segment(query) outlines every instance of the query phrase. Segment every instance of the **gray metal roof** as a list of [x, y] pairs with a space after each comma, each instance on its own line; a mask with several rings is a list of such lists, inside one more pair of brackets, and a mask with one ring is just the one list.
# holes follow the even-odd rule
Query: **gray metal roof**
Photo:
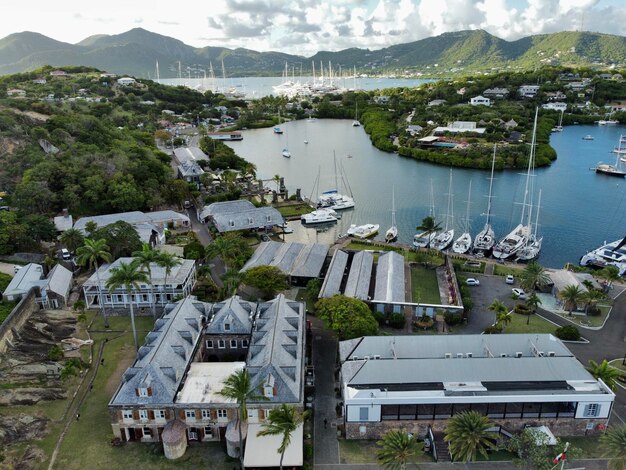
[[456, 335], [434, 336], [367, 336], [339, 342], [340, 362], [346, 361], [355, 356], [360, 358], [378, 356], [391, 359], [428, 359], [445, 358], [448, 353], [455, 359], [460, 353], [464, 357], [470, 352], [473, 358], [496, 357], [503, 355], [514, 357], [518, 353], [522, 353], [522, 357], [531, 357], [540, 351], [546, 354], [553, 352], [556, 357], [574, 356], [560, 340], [549, 334], [507, 334], [505, 335]]
[[83, 217], [77, 220], [74, 225], [75, 229], [85, 232], [85, 227], [87, 223], [92, 221], [96, 223], [98, 228], [101, 228], [119, 221], [123, 221], [132, 225], [146, 223], [151, 223], [150, 219], [143, 212], [137, 211], [133, 211], [129, 212]]
[[200, 214], [200, 218], [203, 219], [220, 214], [235, 214], [240, 212], [244, 212], [255, 209], [255, 206], [248, 200], [233, 200], [235, 201], [216, 202], [204, 207]]
[[268, 265], [275, 266], [287, 275], [291, 276], [306, 277], [314, 278], [319, 276], [329, 248], [327, 245], [319, 244], [285, 243], [272, 241], [261, 243], [253, 255], [240, 271], [243, 272], [253, 267], [264, 265]]
[[[206, 334], [250, 334], [252, 327], [252, 316], [257, 308], [255, 303], [243, 300], [238, 296], [233, 296], [220, 303], [214, 304], [213, 313], [210, 324], [206, 326], [205, 330]], [[225, 329], [224, 324], [229, 324], [229, 330]]]
[[179, 148], [175, 148], [174, 151], [175, 156], [179, 163], [182, 163], [186, 161], [209, 160], [209, 158], [200, 148], [196, 147], [181, 147]]
[[33, 263], [29, 263], [19, 269], [8, 285], [3, 293], [3, 296], [16, 295], [22, 295], [28, 292], [34, 285], [41, 285], [37, 282], [43, 277], [43, 266]]
[[[202, 320], [212, 305], [199, 302], [192, 297], [187, 298], [176, 303], [169, 305], [164, 316], [156, 321], [154, 328], [146, 337], [145, 344], [140, 347], [136, 361], [124, 374], [121, 384], [111, 401], [112, 405], [157, 404], [163, 404], [172, 403], [182, 380], [188, 364], [193, 358], [194, 352], [202, 331]], [[152, 396], [142, 397], [138, 396], [137, 388], [151, 388]]]
[[274, 226], [283, 226], [284, 220], [279, 211], [272, 207], [261, 207], [244, 211], [225, 214], [214, 214], [211, 218], [216, 229], [220, 232], [225, 232], [252, 229], [256, 229]]
[[174, 222], [178, 221], [185, 222], [189, 223], [190, 219], [187, 215], [171, 210], [163, 210], [161, 211], [146, 212], [145, 214], [149, 219], [151, 223], [156, 224], [166, 224], [170, 222]]
[[373, 269], [373, 253], [368, 251], [360, 251], [354, 254], [349, 274], [345, 288], [344, 295], [350, 297], [357, 298], [363, 300], [368, 300], [372, 269]]
[[67, 300], [72, 283], [73, 275], [71, 271], [70, 271], [60, 264], [56, 264], [47, 276], [47, 280], [48, 290], [57, 294]]
[[374, 298], [372, 302], [380, 301], [385, 302], [401, 302], [405, 301], [405, 282], [404, 257], [394, 251], [390, 251], [379, 257], [376, 274], [376, 281]]
[[72, 228], [73, 224], [73, 219], [72, 215], [63, 215], [54, 217], [54, 224], [57, 231], [62, 232]]
[[[172, 268], [167, 278], [167, 285], [173, 285], [182, 284], [188, 277], [191, 271], [195, 269], [195, 260], [180, 259], [182, 263]], [[106, 264], [99, 267], [98, 273], [101, 284], [104, 286], [111, 275], [111, 270], [118, 267], [122, 263], [130, 264], [135, 259], [131, 257], [122, 257], [110, 264]], [[157, 286], [165, 284], [166, 273], [164, 268], [154, 263], [150, 264], [152, 285]], [[97, 286], [97, 277], [95, 272], [84, 284], [84, 286]]]
[[348, 254], [341, 250], [336, 250], [332, 258], [327, 272], [319, 294], [319, 298], [323, 298], [332, 297], [333, 295], [340, 294], [340, 289], [347, 263], [348, 259]]
[[204, 174], [204, 170], [200, 167], [196, 161], [184, 161], [178, 166], [178, 170], [180, 174], [184, 177], [189, 176], [198, 176]]
[[266, 303], [260, 304], [251, 339], [246, 363], [254, 387], [261, 387], [267, 380], [274, 380], [275, 397], [270, 398], [270, 402], [285, 402], [300, 403], [303, 399], [303, 383], [302, 379], [304, 363], [304, 304], [286, 299], [282, 294], [275, 299]]

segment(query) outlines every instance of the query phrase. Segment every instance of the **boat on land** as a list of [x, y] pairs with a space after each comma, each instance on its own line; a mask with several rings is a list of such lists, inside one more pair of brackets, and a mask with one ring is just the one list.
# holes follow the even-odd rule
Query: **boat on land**
[[[341, 164], [338, 171], [336, 156], [334, 154], [335, 184], [335, 188], [322, 192], [318, 198], [317, 205], [318, 208], [331, 208], [334, 210], [342, 210], [354, 208], [355, 204], [350, 187], [342, 167]], [[349, 194], [345, 194], [339, 193], [339, 176], [343, 186]]]
[[579, 264], [582, 266], [603, 268], [607, 266], [613, 266], [617, 267], [621, 276], [626, 275], [626, 235], [623, 239], [619, 239], [613, 242], [609, 243], [604, 242], [604, 244], [598, 248], [587, 253], [581, 257]]
[[395, 203], [395, 192], [392, 188], [392, 220], [391, 227], [386, 231], [385, 238], [385, 242], [390, 243], [396, 241], [398, 236], [398, 229], [396, 224]]
[[309, 213], [301, 215], [301, 222], [306, 225], [325, 224], [337, 222], [338, 218], [338, 214], [333, 210], [328, 208], [320, 208]]
[[588, 141], [594, 140], [594, 137], [592, 135], [588, 134], [582, 137], [583, 140], [590, 140]]
[[[424, 232], [418, 233], [414, 235], [413, 244], [416, 248], [426, 248], [430, 246], [430, 244], [437, 234], [437, 230], [433, 232]], [[431, 178], [430, 185], [430, 203], [429, 218], [430, 216], [434, 221], [435, 219], [434, 198], [433, 183]]]
[[492, 249], [495, 243], [495, 234], [490, 222], [492, 203], [491, 205], [492, 197], [493, 177], [494, 173], [496, 152], [497, 147], [494, 143], [494, 149], [493, 154], [489, 188], [487, 209], [486, 216], [486, 221], [484, 227], [477, 235], [474, 240], [474, 244], [473, 249], [475, 253], [484, 255], [484, 254]]
[[358, 226], [353, 223], [347, 231], [347, 235], [363, 239], [369, 238], [377, 234], [379, 229], [379, 224], [366, 224]]
[[432, 240], [430, 244], [432, 248], [440, 251], [444, 251], [454, 243], [454, 230], [453, 223], [454, 225], [453, 206], [452, 183], [452, 170], [450, 170], [449, 183], [446, 222], [444, 230], [438, 233]]
[[[541, 191], [540, 189], [536, 211], [536, 219], [533, 226], [533, 233], [531, 233], [525, 246], [521, 248], [517, 254], [517, 259], [521, 261], [529, 261], [534, 259], [538, 256], [541, 249], [543, 238], [537, 235], [539, 216], [539, 211], [541, 200]], [[529, 219], [531, 218], [531, 214], [529, 212]]]
[[532, 193], [532, 187], [531, 180], [533, 176], [537, 126], [538, 118], [538, 108], [536, 108], [528, 167], [526, 179], [522, 209], [521, 222], [505, 237], [494, 246], [492, 254], [495, 259], [508, 259], [516, 255], [518, 251], [527, 245], [531, 232], [530, 223], [524, 224], [526, 220], [527, 208], [529, 205], [529, 198]]
[[469, 215], [470, 209], [471, 191], [471, 187], [472, 183], [470, 179], [468, 194], [467, 206], [466, 211], [466, 215], [464, 220], [465, 230], [460, 237], [455, 240], [452, 247], [452, 251], [455, 253], [462, 254], [466, 253], [470, 250], [472, 243], [472, 237], [470, 233], [470, 219]]

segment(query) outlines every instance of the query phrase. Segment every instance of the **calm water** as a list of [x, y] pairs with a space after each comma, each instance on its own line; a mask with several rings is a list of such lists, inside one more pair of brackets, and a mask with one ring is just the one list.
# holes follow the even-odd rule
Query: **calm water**
[[[273, 94], [276, 94], [272, 87], [280, 84], [285, 80], [281, 77], [250, 77], [238, 78], [217, 78], [213, 80], [196, 78], [183, 79], [161, 79], [160, 83], [173, 86], [180, 85], [187, 86], [194, 89], [219, 91], [233, 89], [243, 94], [250, 99], [259, 98]], [[428, 82], [435, 81], [430, 79], [401, 79], [379, 78], [360, 78], [356, 79], [335, 79], [333, 82], [336, 86], [349, 89], [373, 90], [378, 89], [404, 87], [415, 87]], [[301, 78], [296, 77], [296, 81], [307, 83], [311, 81], [311, 77], [305, 77]]]
[[[332, 243], [339, 234], [345, 233], [350, 224], [380, 223], [380, 240], [391, 223], [392, 188], [394, 188], [399, 241], [410, 244], [416, 227], [429, 212], [431, 180], [434, 188], [436, 218], [443, 221], [447, 210], [448, 184], [450, 172], [448, 168], [416, 161], [380, 151], [373, 147], [363, 129], [351, 127], [351, 121], [318, 120], [314, 122], [302, 121], [283, 123], [283, 135], [275, 135], [270, 128], [244, 131], [244, 141], [228, 143], [241, 156], [257, 165], [259, 178], [270, 179], [277, 174], [284, 177], [286, 185], [292, 194], [296, 188], [301, 188], [303, 196], [316, 199], [318, 192], [335, 187], [333, 153], [344, 170], [356, 202], [356, 208], [345, 212], [338, 224], [323, 231], [293, 225], [296, 230], [289, 240]], [[558, 160], [550, 167], [537, 170], [533, 179], [536, 190], [543, 189], [538, 234], [545, 236], [539, 262], [550, 267], [562, 267], [567, 261], [576, 262], [585, 251], [596, 247], [605, 240], [614, 240], [626, 234], [626, 180], [596, 174], [588, 169], [601, 161], [615, 163], [615, 156], [610, 152], [626, 129], [615, 126], [569, 126], [561, 133], [552, 134], [552, 143], [558, 154]], [[452, 169], [455, 237], [461, 234], [465, 216], [469, 184], [472, 180], [470, 216], [473, 236], [483, 227], [489, 183], [489, 172], [464, 169]], [[520, 222], [526, 175], [514, 171], [496, 172], [493, 187], [493, 225], [499, 239]], [[293, 156], [289, 159], [281, 157], [281, 151], [287, 145]], [[319, 191], [312, 188], [319, 170], [320, 176]], [[586, 133], [595, 136], [593, 141], [581, 140]]]

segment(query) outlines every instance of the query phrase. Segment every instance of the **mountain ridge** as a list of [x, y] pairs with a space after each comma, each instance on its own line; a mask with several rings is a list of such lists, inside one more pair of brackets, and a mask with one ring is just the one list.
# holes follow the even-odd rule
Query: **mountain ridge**
[[506, 41], [483, 30], [468, 30], [444, 33], [440, 35], [374, 50], [353, 47], [339, 51], [319, 51], [311, 57], [289, 54], [278, 51], [261, 52], [243, 48], [232, 49], [213, 46], [197, 48], [188, 45], [179, 40], [140, 28], [136, 28], [116, 35], [94, 34], [75, 44], [61, 42], [35, 32], [14, 33], [0, 40], [0, 75], [29, 71], [42, 66], [85, 65], [116, 73], [144, 77], [154, 74], [158, 60], [162, 78], [178, 76], [179, 70], [183, 76], [203, 76], [212, 62], [216, 75], [220, 75], [222, 61], [229, 75], [276, 75], [282, 73], [286, 62], [290, 70], [304, 66], [305, 71], [311, 71], [311, 61], [318, 70], [320, 61], [327, 68], [329, 60], [336, 67], [373, 71], [410, 70], [417, 72], [468, 70], [469, 72], [501, 68], [529, 68], [544, 64], [583, 66], [626, 64], [626, 37], [600, 33], [567, 31], [529, 36], [513, 41]]

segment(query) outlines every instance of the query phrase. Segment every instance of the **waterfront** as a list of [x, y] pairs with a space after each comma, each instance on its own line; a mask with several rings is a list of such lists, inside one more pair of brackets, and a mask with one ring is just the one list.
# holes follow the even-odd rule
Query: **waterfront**
[[[238, 154], [256, 165], [259, 178], [270, 179], [277, 174], [284, 177], [290, 193], [300, 187], [303, 196], [317, 198], [313, 185], [319, 170], [320, 176], [319, 191], [334, 187], [333, 152], [344, 169], [356, 202], [355, 209], [343, 212], [343, 218], [335, 225], [320, 230], [298, 227], [294, 234], [287, 236], [289, 240], [331, 243], [341, 234], [345, 233], [351, 224], [379, 223], [380, 232], [376, 239], [382, 239], [391, 222], [391, 192], [395, 188], [396, 216], [400, 243], [411, 243], [415, 228], [428, 213], [431, 179], [434, 187], [436, 219], [443, 222], [446, 209], [449, 171], [447, 167], [421, 162], [380, 151], [373, 146], [362, 127], [352, 127], [349, 120], [315, 120], [283, 123], [284, 135], [274, 135], [271, 128], [243, 131], [244, 141], [228, 143]], [[618, 126], [568, 126], [563, 132], [552, 134], [551, 141], [559, 156], [552, 166], [536, 170], [535, 188], [542, 189], [539, 235], [545, 236], [539, 261], [547, 267], [561, 267], [567, 262], [576, 262], [584, 252], [597, 247], [605, 240], [614, 240], [624, 235], [626, 224], [626, 180], [597, 174], [589, 170], [600, 161], [615, 163], [615, 156], [611, 152], [624, 129]], [[453, 168], [453, 180], [455, 236], [460, 236], [466, 205], [469, 181], [472, 180], [471, 231], [473, 237], [483, 227], [490, 172]], [[515, 171], [496, 172], [493, 187], [493, 224], [497, 237], [501, 238], [520, 221], [525, 179], [524, 175]], [[288, 144], [292, 156], [289, 160], [281, 156], [281, 150]], [[591, 142], [581, 138], [588, 134], [595, 136]]]
[[[210, 90], [218, 92], [233, 90], [250, 99], [255, 99], [277, 94], [272, 87], [285, 82], [283, 77], [229, 77], [225, 79], [221, 78], [210, 79], [196, 78], [180, 78], [160, 79], [159, 83], [175, 86], [181, 85], [200, 90]], [[416, 87], [424, 83], [436, 81], [432, 79], [409, 79], [387, 78], [337, 78], [332, 81], [337, 87], [348, 89], [370, 90], [403, 87]], [[296, 77], [295, 82], [308, 83], [312, 82], [312, 77]]]

